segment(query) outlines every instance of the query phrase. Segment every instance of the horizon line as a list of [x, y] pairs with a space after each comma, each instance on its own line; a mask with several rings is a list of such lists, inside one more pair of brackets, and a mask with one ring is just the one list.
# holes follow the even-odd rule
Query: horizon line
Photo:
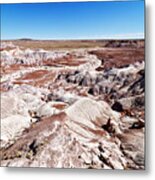
[[38, 39], [36, 38], [37, 39], [33, 38], [17, 38], [13, 39], [15, 38], [11, 39], [0, 39], [0, 41], [14, 41], [21, 40], [25, 41], [23, 40], [28, 41], [90, 41], [88, 40], [92, 41], [95, 40], [93, 41], [98, 40], [145, 40], [145, 37], [140, 37], [136, 38], [91, 38], [93, 39], [89, 38], [88, 39], [86, 38], [83, 39], [82, 37], [81, 39], [77, 38], [73, 39], [75, 38], [67, 39], [51, 39], [53, 38], [49, 39]]

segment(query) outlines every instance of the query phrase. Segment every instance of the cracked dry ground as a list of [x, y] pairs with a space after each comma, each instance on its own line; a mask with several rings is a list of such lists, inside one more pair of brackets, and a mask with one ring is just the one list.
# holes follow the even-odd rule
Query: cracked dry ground
[[1, 50], [1, 135], [1, 166], [18, 167], [40, 167], [63, 168], [86, 168], [109, 169], [145, 169], [144, 158], [145, 114], [144, 110], [145, 76], [144, 68], [145, 64], [144, 59], [144, 47], [112, 47], [77, 49], [63, 51], [27, 50], [21, 50], [20, 47], [15, 47], [8, 50]]

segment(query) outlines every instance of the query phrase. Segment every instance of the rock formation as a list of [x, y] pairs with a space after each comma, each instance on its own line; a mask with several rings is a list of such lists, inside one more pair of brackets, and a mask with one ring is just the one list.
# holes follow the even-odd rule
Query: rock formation
[[144, 159], [145, 119], [145, 73], [144, 48], [139, 41], [125, 42], [109, 41], [106, 47], [101, 48], [88, 48], [61, 50], [26, 49], [16, 46], [10, 42], [4, 42], [1, 47], [1, 149], [1, 166], [32, 167], [71, 168], [123, 169], [145, 169]]

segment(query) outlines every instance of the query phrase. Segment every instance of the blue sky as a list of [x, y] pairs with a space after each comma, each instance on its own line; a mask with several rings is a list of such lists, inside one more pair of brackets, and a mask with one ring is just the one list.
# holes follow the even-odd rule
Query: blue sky
[[144, 1], [136, 0], [138, 1], [98, 2], [91, 2], [49, 3], [43, 3], [21, 4], [1, 4], [1, 39], [33, 38], [34, 39], [105, 39], [112, 38], [116, 39], [133, 38], [144, 38]]

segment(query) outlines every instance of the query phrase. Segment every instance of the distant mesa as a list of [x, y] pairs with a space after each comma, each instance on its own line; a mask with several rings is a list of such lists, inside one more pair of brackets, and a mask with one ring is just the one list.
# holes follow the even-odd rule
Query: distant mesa
[[21, 41], [33, 41], [33, 39], [29, 38], [22, 38], [17, 40]]

